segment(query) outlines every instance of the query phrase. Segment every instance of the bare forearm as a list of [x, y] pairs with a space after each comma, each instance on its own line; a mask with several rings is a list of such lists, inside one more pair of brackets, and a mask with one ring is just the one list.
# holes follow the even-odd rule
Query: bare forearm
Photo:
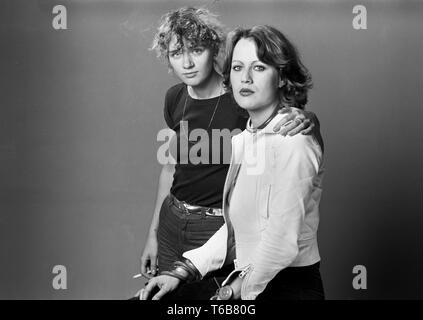
[[159, 178], [155, 207], [149, 231], [150, 235], [154, 235], [156, 234], [159, 221], [159, 216], [161, 207], [163, 202], [165, 198], [169, 193], [173, 182], [173, 175], [175, 170], [175, 166], [171, 164], [163, 165]]

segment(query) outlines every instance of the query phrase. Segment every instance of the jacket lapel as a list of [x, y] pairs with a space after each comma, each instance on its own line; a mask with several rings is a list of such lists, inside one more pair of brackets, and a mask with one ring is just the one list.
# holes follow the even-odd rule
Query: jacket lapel
[[243, 133], [242, 133], [232, 138], [232, 150], [231, 161], [224, 187], [223, 198], [223, 202], [222, 206], [224, 214], [225, 221], [228, 229], [227, 248], [227, 252], [226, 256], [225, 263], [230, 262], [232, 263], [235, 258], [235, 243], [234, 234], [231, 222], [229, 216], [229, 206], [230, 198], [238, 176], [241, 166], [241, 162], [243, 155]]

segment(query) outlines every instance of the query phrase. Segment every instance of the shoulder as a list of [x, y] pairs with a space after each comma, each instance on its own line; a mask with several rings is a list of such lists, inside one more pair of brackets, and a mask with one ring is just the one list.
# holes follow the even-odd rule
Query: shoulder
[[169, 128], [174, 129], [175, 124], [174, 115], [176, 109], [180, 98], [184, 91], [184, 85], [185, 84], [182, 83], [175, 85], [168, 89], [165, 96], [164, 109], [164, 116], [166, 123], [167, 124]]
[[245, 130], [231, 137], [232, 152], [233, 154], [235, 159], [239, 159], [240, 154], [242, 154], [243, 153], [245, 137], [246, 132]]
[[315, 140], [312, 135], [306, 135], [298, 134], [294, 136], [288, 136], [284, 137], [278, 134], [274, 134], [272, 137], [272, 148], [276, 158], [284, 159], [288, 162], [293, 162], [298, 164], [303, 163], [312, 163], [316, 169], [320, 167], [323, 161], [323, 154], [320, 146]]
[[273, 148], [277, 149], [284, 152], [282, 153], [302, 153], [306, 151], [310, 151], [320, 158], [322, 155], [322, 151], [320, 146], [316, 140], [312, 135], [304, 135], [300, 133], [293, 136], [283, 136], [278, 133], [273, 131], [274, 125], [279, 122], [282, 118], [286, 116], [285, 114], [278, 114], [272, 121], [265, 129], [265, 133], [269, 141], [271, 141]]
[[247, 130], [243, 130], [243, 131], [233, 136], [232, 135], [231, 141], [232, 139], [232, 144], [235, 146], [243, 146], [244, 142], [245, 135], [249, 133], [245, 131]]
[[169, 88], [166, 93], [166, 102], [171, 103], [175, 102], [178, 98], [183, 92], [185, 88], [185, 84], [183, 83], [179, 83]]
[[300, 151], [304, 149], [309, 149], [309, 148], [313, 149], [319, 146], [315, 140], [312, 135], [304, 135], [300, 133], [293, 136], [282, 136], [276, 133], [272, 135], [272, 140], [273, 138], [275, 145], [279, 148], [284, 149], [290, 149]]

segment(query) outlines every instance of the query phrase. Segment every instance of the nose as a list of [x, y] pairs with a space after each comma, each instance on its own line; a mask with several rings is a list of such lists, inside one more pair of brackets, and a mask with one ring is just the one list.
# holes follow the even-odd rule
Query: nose
[[243, 72], [242, 70], [241, 81], [243, 83], [252, 83], [251, 71], [250, 68], [244, 68]]
[[185, 51], [183, 54], [183, 68], [185, 69], [189, 69], [193, 67], [194, 65], [192, 58], [189, 52]]

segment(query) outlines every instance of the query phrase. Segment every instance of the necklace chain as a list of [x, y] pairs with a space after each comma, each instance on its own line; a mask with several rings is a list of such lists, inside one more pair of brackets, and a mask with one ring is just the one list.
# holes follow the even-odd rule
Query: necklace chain
[[[187, 89], [187, 96], [186, 94], [184, 105], [182, 119], [182, 130], [184, 135], [188, 142], [189, 140], [187, 133], [185, 131], [184, 126], [183, 122], [184, 124], [185, 113], [187, 104], [188, 96], [189, 94]], [[206, 130], [208, 130], [209, 129], [214, 118], [216, 112], [219, 105], [222, 94], [222, 89], [221, 87], [217, 103], [216, 104], [212, 115], [209, 122]]]

